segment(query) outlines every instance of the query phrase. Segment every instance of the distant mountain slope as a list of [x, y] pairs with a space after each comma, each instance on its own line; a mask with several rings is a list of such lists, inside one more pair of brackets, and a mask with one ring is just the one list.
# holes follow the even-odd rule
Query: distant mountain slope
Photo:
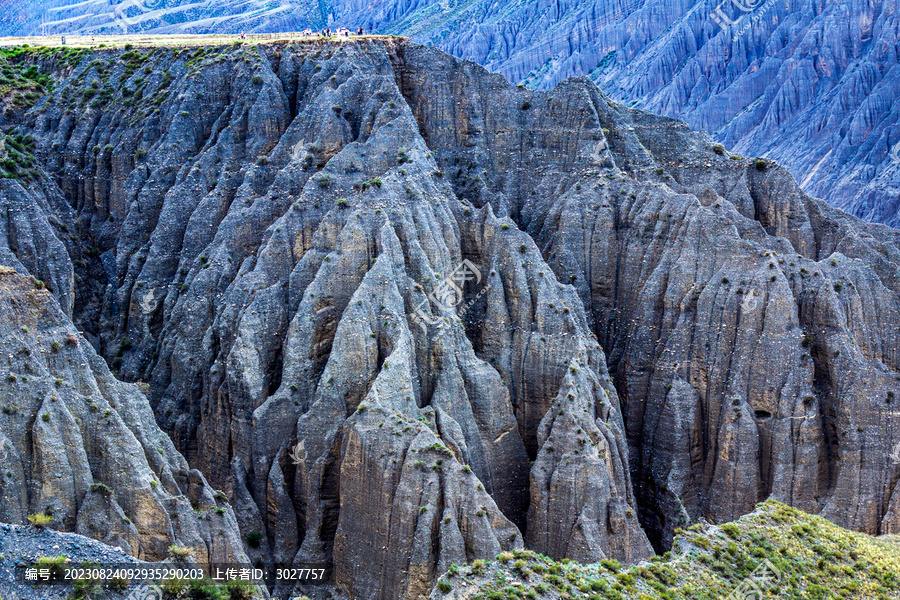
[[706, 130], [728, 147], [744, 154], [769, 156], [785, 165], [811, 195], [830, 198], [833, 205], [868, 220], [900, 227], [900, 89], [898, 0], [853, 1], [824, 4], [817, 0], [734, 0], [725, 3], [706, 0], [613, 0], [600, 3], [586, 0], [522, 0], [501, 3], [478, 0], [393, 0], [375, 4], [354, 0], [227, 0], [220, 2], [191, 0], [26, 0], [0, 15], [0, 35], [78, 32], [90, 33], [286, 31], [337, 24], [408, 36], [483, 65], [529, 87], [548, 89], [567, 77], [588, 74], [611, 96], [646, 110], [683, 119], [694, 128]]
[[642, 44], [637, 33], [610, 65], [593, 76], [614, 97], [633, 100], [643, 109], [684, 119], [694, 128], [706, 130], [735, 151], [774, 158], [789, 168], [810, 195], [830, 198], [835, 206], [868, 220], [899, 226], [900, 172], [900, 68], [897, 61], [900, 26], [897, 1], [820, 3], [809, 0], [793, 0], [761, 6], [726, 32], [713, 23], [701, 3], [677, 19], [663, 34]]
[[287, 31], [308, 26], [321, 27], [327, 23], [327, 3], [316, 3], [305, 0], [171, 0], [24, 0], [18, 2], [0, 2], [3, 9], [0, 19], [0, 35], [87, 34], [135, 33], [145, 31], [161, 33], [181, 32], [206, 33], [214, 32], [237, 33], [244, 31]]
[[[705, 130], [734, 151], [773, 158], [785, 165], [812, 196], [828, 197], [834, 206], [868, 220], [900, 227], [900, 68], [897, 61], [900, 32], [897, 0], [829, 3], [807, 0], [709, 2], [692, 0], [616, 0], [605, 2], [532, 0], [500, 4], [484, 1], [419, 3], [402, 1], [366, 14], [352, 1], [345, 15], [359, 14], [365, 26], [391, 33], [402, 33], [483, 65], [529, 87], [549, 89], [566, 77], [588, 74], [611, 96], [645, 110], [685, 120], [692, 128]], [[737, 5], [756, 8], [743, 13]]]

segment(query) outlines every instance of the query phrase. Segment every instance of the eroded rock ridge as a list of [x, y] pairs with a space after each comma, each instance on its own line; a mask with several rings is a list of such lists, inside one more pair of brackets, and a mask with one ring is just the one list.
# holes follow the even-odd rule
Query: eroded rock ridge
[[57, 83], [28, 110], [9, 108], [4, 123], [29, 140], [42, 174], [2, 184], [6, 215], [27, 204], [33, 218], [8, 217], [3, 262], [45, 281], [62, 321], [71, 317], [123, 381], [145, 381], [155, 417], [190, 465], [228, 496], [252, 560], [327, 563], [333, 583], [358, 598], [421, 598], [449, 565], [525, 546], [557, 558], [638, 560], [671, 543], [673, 528], [697, 519], [732, 520], [769, 496], [865, 532], [892, 532], [900, 528], [899, 466], [891, 464], [900, 361], [900, 237], [888, 227], [866, 224], [805, 195], [778, 164], [730, 156], [682, 123], [615, 105], [586, 79], [570, 80], [548, 93], [521, 89], [471, 63], [401, 40], [96, 51], [73, 61], [51, 51], [21, 55]]

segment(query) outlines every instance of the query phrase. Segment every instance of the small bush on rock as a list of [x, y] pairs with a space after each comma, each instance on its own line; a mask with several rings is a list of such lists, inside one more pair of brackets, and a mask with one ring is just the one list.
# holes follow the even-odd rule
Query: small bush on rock
[[48, 525], [53, 522], [53, 517], [42, 512], [43, 513], [32, 514], [27, 517], [29, 522], [36, 527], [44, 527]]

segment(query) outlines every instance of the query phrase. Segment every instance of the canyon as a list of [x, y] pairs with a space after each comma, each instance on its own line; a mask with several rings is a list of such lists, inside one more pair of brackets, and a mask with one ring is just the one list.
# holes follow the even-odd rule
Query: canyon
[[585, 76], [544, 91], [517, 86], [475, 64], [398, 37], [352, 40], [82, 49], [21, 47], [3, 50], [0, 69], [7, 83], [2, 116], [0, 287], [5, 384], [0, 440], [14, 464], [0, 484], [4, 521], [19, 524], [50, 501], [56, 528], [79, 532], [155, 560], [173, 543], [189, 546], [206, 561], [328, 565], [329, 585], [355, 599], [426, 597], [450, 566], [527, 548], [558, 560], [638, 562], [671, 548], [678, 529], [700, 521], [729, 523], [769, 498], [871, 535], [900, 533], [900, 465], [893, 464], [900, 374], [900, 232], [865, 222], [806, 194], [786, 169], [770, 159], [741, 157], [680, 121], [617, 104]]

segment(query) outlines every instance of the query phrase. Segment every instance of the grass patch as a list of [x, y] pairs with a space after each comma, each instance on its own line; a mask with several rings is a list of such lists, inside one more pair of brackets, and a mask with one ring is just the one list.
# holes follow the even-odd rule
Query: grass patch
[[35, 140], [29, 135], [25, 135], [11, 130], [5, 133], [0, 133], [0, 178], [14, 179], [24, 183], [37, 180], [39, 176], [36, 159], [33, 154], [35, 147]]
[[625, 568], [613, 559], [606, 559], [597, 564], [586, 565], [567, 560], [557, 561], [532, 551], [515, 551], [513, 563], [508, 552], [501, 554], [496, 562], [477, 561], [458, 569], [459, 576], [478, 588], [469, 597], [473, 600], [520, 598], [548, 598], [640, 600], [720, 600], [729, 596], [750, 574], [767, 560], [782, 574], [781, 581], [768, 589], [766, 597], [796, 600], [835, 598], [866, 600], [886, 600], [900, 597], [900, 540], [874, 537], [841, 528], [823, 519], [773, 501], [766, 501], [749, 515], [719, 527], [703, 522], [677, 534], [671, 553]]

